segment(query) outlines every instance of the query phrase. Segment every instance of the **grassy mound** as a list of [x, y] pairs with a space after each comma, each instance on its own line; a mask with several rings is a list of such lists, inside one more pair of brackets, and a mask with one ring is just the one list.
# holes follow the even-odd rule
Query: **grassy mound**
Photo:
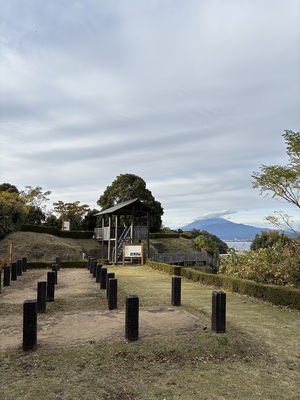
[[74, 239], [57, 237], [49, 234], [30, 232], [15, 232], [10, 234], [4, 239], [0, 240], [0, 257], [1, 261], [6, 255], [8, 238], [13, 240], [13, 260], [16, 260], [26, 256], [29, 262], [50, 262], [60, 256], [63, 261], [72, 261], [81, 259], [84, 252], [88, 255], [93, 255], [100, 251], [100, 245], [95, 239]]
[[[59, 256], [64, 261], [73, 261], [81, 259], [83, 253], [97, 258], [101, 258], [100, 251], [101, 246], [95, 239], [78, 239], [64, 238], [44, 233], [30, 232], [15, 232], [10, 234], [0, 241], [0, 260], [5, 258], [7, 250], [7, 243], [8, 239], [13, 239], [13, 261], [26, 256], [29, 262], [50, 262]], [[191, 240], [183, 238], [168, 238], [164, 239], [150, 239], [150, 254], [154, 255], [158, 253], [169, 252], [191, 252], [195, 250]]]
[[188, 252], [192, 252], [196, 251], [195, 247], [192, 240], [181, 237], [179, 238], [168, 238], [150, 239], [150, 255], [153, 257], [157, 255], [159, 253], [167, 253]]

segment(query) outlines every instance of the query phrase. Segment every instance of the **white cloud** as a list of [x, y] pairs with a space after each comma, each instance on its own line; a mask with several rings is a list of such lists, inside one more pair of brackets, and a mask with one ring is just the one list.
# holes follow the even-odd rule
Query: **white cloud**
[[157, 200], [161, 202], [165, 210], [164, 225], [178, 227], [196, 219], [198, 215], [220, 215], [226, 210], [235, 210], [228, 217], [261, 224], [266, 211], [275, 209], [279, 205], [270, 198], [262, 198], [251, 186], [251, 174], [262, 164], [282, 164], [287, 161], [282, 133], [286, 129], [299, 130], [300, 88], [300, 26], [298, 1], [226, 1], [145, 1], [115, 2], [85, 0], [73, 2], [50, 1], [46, 3], [33, 0], [26, 2], [1, 0], [1, 56], [0, 79], [1, 132], [0, 182], [10, 182], [20, 188], [38, 185], [53, 192], [51, 200], [79, 200], [94, 207], [103, 190], [121, 173], [135, 173], [143, 178]]
[[214, 213], [206, 213], [198, 217], [197, 220], [209, 219], [218, 218], [227, 217], [231, 215], [232, 214], [234, 214], [238, 211], [228, 210], [222, 210], [222, 211]]

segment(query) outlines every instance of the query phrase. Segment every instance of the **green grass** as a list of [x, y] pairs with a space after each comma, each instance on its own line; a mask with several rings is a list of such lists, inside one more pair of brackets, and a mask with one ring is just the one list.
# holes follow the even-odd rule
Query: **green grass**
[[27, 257], [28, 262], [54, 262], [57, 256], [61, 257], [62, 261], [77, 260], [82, 259], [82, 252], [90, 252], [101, 248], [99, 244], [95, 239], [79, 239], [63, 238], [44, 233], [28, 232], [13, 232], [8, 235], [4, 239], [0, 240], [0, 261], [5, 258], [7, 251], [7, 243], [8, 239], [13, 240], [13, 260], [21, 259], [23, 257]]
[[181, 237], [179, 238], [169, 238], [151, 239], [150, 242], [150, 248], [151, 246], [150, 252], [153, 251], [158, 251], [159, 253], [168, 252], [175, 252], [173, 253], [182, 252], [194, 252], [196, 249], [193, 243], [193, 240], [188, 239]]
[[[8, 239], [13, 239], [13, 259], [16, 260], [26, 256], [29, 262], [54, 262], [56, 257], [60, 256], [63, 261], [72, 261], [82, 259], [82, 253], [93, 256], [100, 251], [101, 247], [99, 242], [94, 239], [76, 239], [59, 237], [44, 233], [30, 232], [23, 232], [19, 231], [8, 234], [4, 239], [0, 240], [0, 261], [5, 258], [7, 251], [7, 243]], [[195, 250], [192, 240], [181, 238], [173, 239], [150, 239], [150, 250], [154, 255], [158, 252], [190, 252]]]
[[[208, 399], [291, 400], [299, 398], [300, 384], [300, 318], [299, 313], [285, 309], [271, 306], [257, 300], [227, 292], [227, 334], [214, 334], [210, 329], [211, 295], [213, 288], [182, 280], [182, 309], [197, 315], [208, 329], [204, 331], [150, 338], [128, 343], [124, 340], [96, 342], [79, 346], [55, 349], [38, 348], [35, 352], [24, 352], [20, 349], [7, 351], [0, 353], [1, 399], [6, 400], [26, 399], [31, 400], [78, 399], [149, 400], [176, 399], [185, 400]], [[127, 267], [115, 266], [108, 269], [115, 272], [118, 279], [119, 308], [123, 307], [126, 294], [138, 294], [141, 307], [162, 306], [170, 306], [170, 289], [171, 277], [146, 267]], [[65, 309], [69, 311], [70, 304], [61, 300], [52, 311], [58, 312]]]

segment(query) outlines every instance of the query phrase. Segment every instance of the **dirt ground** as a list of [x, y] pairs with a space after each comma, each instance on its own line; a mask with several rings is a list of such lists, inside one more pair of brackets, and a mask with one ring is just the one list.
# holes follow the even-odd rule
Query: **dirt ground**
[[[109, 311], [107, 305], [106, 290], [100, 290], [100, 286], [86, 269], [61, 269], [58, 273], [58, 283], [55, 287], [55, 300], [47, 303], [46, 313], [38, 315], [38, 347], [49, 347], [74, 346], [85, 343], [119, 340], [125, 339], [125, 317], [124, 300], [117, 310]], [[36, 299], [38, 281], [47, 281], [47, 270], [28, 270], [8, 287], [2, 287], [0, 298], [0, 350], [22, 347], [23, 323], [23, 301]], [[139, 308], [139, 339], [145, 339], [170, 333], [182, 333], [202, 330], [203, 326], [198, 318], [180, 308], [171, 306], [167, 307]]]

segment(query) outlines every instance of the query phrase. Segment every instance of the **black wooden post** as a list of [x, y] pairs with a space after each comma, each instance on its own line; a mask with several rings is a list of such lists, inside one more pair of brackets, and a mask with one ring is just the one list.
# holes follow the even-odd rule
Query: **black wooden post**
[[96, 271], [96, 283], [100, 283], [101, 281], [101, 272], [102, 264], [98, 263], [97, 262]]
[[171, 301], [173, 306], [180, 306], [181, 304], [181, 276], [173, 276], [172, 279], [172, 290]]
[[96, 278], [97, 263], [97, 260], [94, 260], [93, 263], [93, 277]]
[[10, 270], [10, 266], [4, 266], [3, 270], [4, 272], [3, 282], [3, 286], [10, 286], [10, 276], [11, 272]]
[[139, 332], [139, 297], [136, 295], [129, 295], [127, 296], [126, 297], [126, 301], [125, 324], [125, 338], [130, 341], [134, 341], [138, 340]]
[[221, 291], [214, 291], [212, 294], [212, 330], [216, 332], [217, 333], [225, 333], [226, 329], [226, 293], [225, 293]]
[[59, 271], [60, 270], [61, 262], [61, 258], [60, 257], [56, 257], [56, 259], [55, 263], [57, 266], [57, 270]]
[[27, 271], [27, 259], [28, 258], [24, 257], [22, 259], [22, 271], [25, 272]]
[[108, 309], [110, 310], [117, 309], [117, 279], [115, 278], [110, 278], [108, 282], [109, 291], [108, 304]]
[[109, 296], [109, 279], [111, 279], [115, 278], [115, 273], [111, 272], [110, 272], [108, 274], [107, 272], [106, 279], [106, 293], [108, 299]]
[[39, 281], [37, 285], [37, 312], [40, 313], [45, 313], [46, 311], [47, 292], [47, 282], [45, 281]]
[[55, 272], [50, 271], [52, 272], [47, 272], [47, 301], [54, 301], [55, 283]]
[[93, 258], [91, 258], [90, 262], [90, 266], [89, 270], [92, 275], [93, 272], [93, 264], [95, 259]]
[[25, 300], [23, 304], [23, 351], [35, 349], [37, 344], [37, 304], [36, 300]]
[[107, 268], [103, 268], [102, 266], [101, 271], [101, 276], [100, 289], [106, 289], [106, 282], [107, 272]]
[[13, 281], [17, 280], [17, 264], [18, 263], [14, 262], [11, 265], [11, 280]]
[[55, 274], [55, 285], [57, 284], [58, 280], [57, 278], [58, 274], [58, 265], [56, 264], [52, 264], [52, 272], [56, 273]]
[[19, 259], [17, 261], [17, 275], [20, 276], [22, 275], [22, 261], [23, 260]]
[[91, 262], [92, 257], [90, 256], [88, 256], [87, 267], [88, 270], [90, 270]]

